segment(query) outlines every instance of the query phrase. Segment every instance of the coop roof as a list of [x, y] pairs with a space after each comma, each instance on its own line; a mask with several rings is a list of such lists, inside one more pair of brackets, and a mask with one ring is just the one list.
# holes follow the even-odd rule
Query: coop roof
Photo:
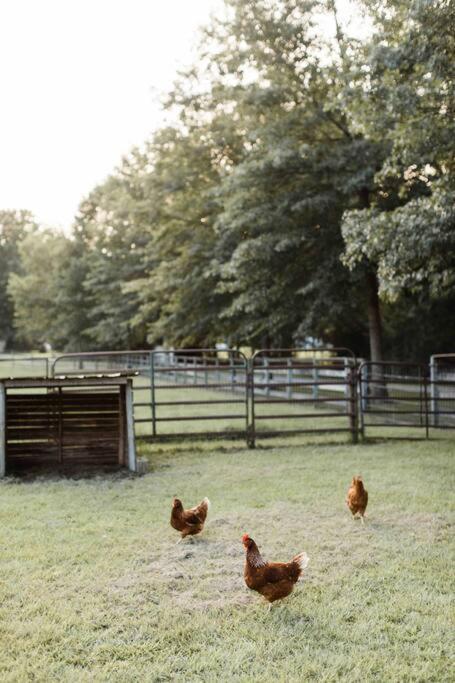
[[132, 370], [112, 373], [87, 373], [63, 375], [58, 375], [52, 378], [40, 377], [13, 377], [0, 379], [0, 383], [7, 388], [57, 387], [62, 386], [85, 386], [122, 385], [127, 383], [129, 379], [140, 374]]

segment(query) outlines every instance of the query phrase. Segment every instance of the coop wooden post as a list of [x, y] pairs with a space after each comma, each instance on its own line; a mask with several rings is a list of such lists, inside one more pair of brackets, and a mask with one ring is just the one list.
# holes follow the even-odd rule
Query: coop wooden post
[[6, 464], [6, 393], [4, 385], [0, 382], [0, 478], [5, 476]]
[[135, 443], [134, 424], [133, 401], [132, 381], [128, 380], [126, 387], [126, 404], [127, 426], [128, 461], [128, 466], [130, 470], [135, 472], [137, 469]]
[[120, 385], [118, 399], [119, 397], [119, 438], [118, 457], [118, 461], [119, 465], [125, 465], [126, 440], [125, 437], [125, 427], [126, 417], [124, 408], [125, 404], [125, 387]]

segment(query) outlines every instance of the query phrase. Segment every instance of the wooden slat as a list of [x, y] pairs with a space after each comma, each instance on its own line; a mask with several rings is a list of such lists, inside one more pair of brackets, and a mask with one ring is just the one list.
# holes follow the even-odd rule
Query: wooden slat
[[[39, 415], [54, 414], [58, 413], [58, 404], [52, 405], [48, 405], [10, 406], [8, 403], [8, 413], [11, 415]], [[104, 403], [98, 404], [90, 404], [86, 406], [66, 405], [62, 405], [63, 412], [68, 413], [83, 413], [104, 412], [118, 414], [118, 406]]]
[[57, 385], [55, 392], [44, 394], [7, 394], [6, 450], [9, 465], [21, 467], [50, 464], [59, 464], [63, 467], [70, 465], [81, 466], [98, 464], [105, 465], [113, 465], [124, 464], [125, 442], [125, 417], [123, 409], [126, 393], [120, 391], [99, 393], [65, 392]]

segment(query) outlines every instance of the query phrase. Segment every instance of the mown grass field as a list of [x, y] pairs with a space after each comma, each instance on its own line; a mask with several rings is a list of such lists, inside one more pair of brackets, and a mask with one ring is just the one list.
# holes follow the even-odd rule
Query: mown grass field
[[[251, 452], [240, 443], [223, 442], [143, 446], [140, 451], [150, 459], [151, 471], [145, 476], [107, 475], [75, 480], [61, 478], [26, 480], [8, 479], [0, 484], [0, 680], [5, 681], [426, 681], [453, 681], [453, 549], [455, 441], [385, 442], [354, 446], [313, 437], [265, 443]], [[306, 578], [288, 599], [274, 605], [270, 614], [260, 596], [247, 590], [243, 582], [243, 554], [240, 539], [244, 532], [250, 533], [268, 559], [287, 560], [302, 549], [311, 556]], [[213, 504], [203, 536], [177, 544], [178, 535], [169, 527], [170, 499], [176, 492], [189, 505], [208, 495]], [[365, 528], [351, 518], [343, 502], [352, 475], [361, 471], [370, 494], [369, 517]]]

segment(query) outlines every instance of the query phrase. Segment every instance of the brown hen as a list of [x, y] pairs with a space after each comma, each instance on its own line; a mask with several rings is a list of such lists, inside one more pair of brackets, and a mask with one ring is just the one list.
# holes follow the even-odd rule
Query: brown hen
[[187, 536], [199, 534], [203, 529], [204, 525], [210, 505], [209, 498], [204, 498], [199, 505], [193, 508], [185, 510], [180, 499], [174, 497], [173, 502], [170, 523], [172, 527], [181, 533], [181, 540]]
[[353, 478], [347, 494], [346, 503], [353, 515], [359, 514], [362, 524], [364, 523], [364, 518], [368, 500], [368, 493], [364, 487], [363, 481], [361, 476], [353, 477]]
[[288, 596], [292, 591], [296, 583], [302, 576], [303, 571], [309, 562], [308, 556], [303, 552], [295, 556], [291, 562], [285, 563], [269, 563], [263, 559], [255, 542], [245, 533], [242, 540], [246, 554], [245, 558], [244, 577], [246, 585], [252, 590], [259, 592], [270, 603]]

